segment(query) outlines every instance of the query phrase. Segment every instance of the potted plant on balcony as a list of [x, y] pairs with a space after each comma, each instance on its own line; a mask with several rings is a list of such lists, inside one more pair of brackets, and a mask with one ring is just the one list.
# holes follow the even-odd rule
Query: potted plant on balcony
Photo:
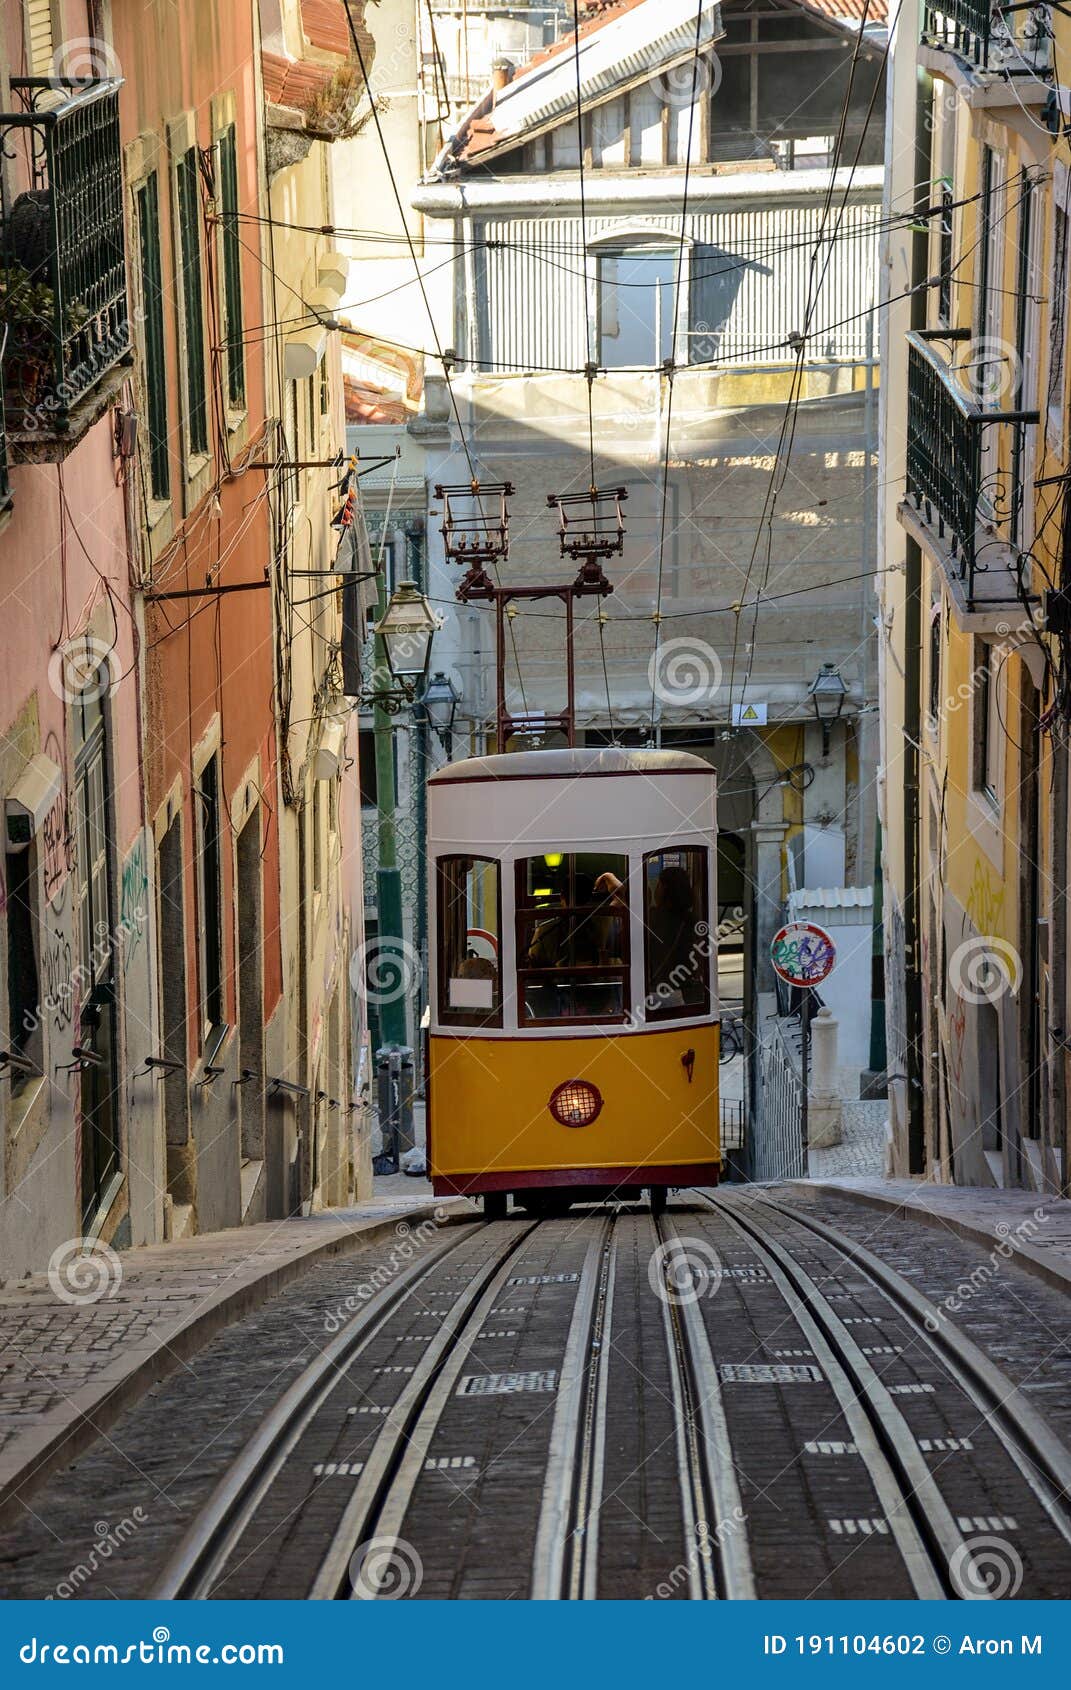
[[[15, 262], [0, 271], [0, 320], [8, 329], [5, 357], [5, 411], [17, 415], [30, 411], [40, 402], [54, 378], [56, 318], [56, 301], [53, 289], [47, 282], [36, 279], [24, 266]], [[64, 333], [68, 337], [84, 324], [88, 315], [81, 303], [75, 303], [64, 312]]]

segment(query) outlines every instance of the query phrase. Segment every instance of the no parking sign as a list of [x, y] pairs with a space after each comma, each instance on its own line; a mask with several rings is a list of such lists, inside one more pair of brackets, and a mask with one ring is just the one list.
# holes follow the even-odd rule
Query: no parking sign
[[814, 987], [826, 979], [833, 967], [836, 959], [836, 949], [833, 939], [825, 930], [812, 923], [793, 922], [781, 927], [771, 942], [771, 961], [775, 972], [783, 981], [792, 986], [802, 988]]

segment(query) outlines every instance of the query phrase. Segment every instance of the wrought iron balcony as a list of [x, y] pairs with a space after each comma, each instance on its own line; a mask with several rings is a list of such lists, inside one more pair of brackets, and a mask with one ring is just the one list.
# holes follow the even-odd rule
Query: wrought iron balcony
[[17, 447], [69, 434], [79, 417], [88, 422], [108, 373], [130, 357], [118, 79], [85, 81], [13, 77], [10, 84], [24, 109], [0, 114], [0, 144], [25, 188], [4, 204], [0, 264], [0, 314], [9, 329], [5, 357], [5, 414], [8, 433]]
[[1002, 7], [993, 0], [939, 0], [938, 4], [923, 4], [920, 36], [923, 44], [952, 52], [981, 70], [997, 70], [1026, 75], [1041, 75], [1050, 68], [1051, 29], [1043, 6], [1014, 8]]
[[[1025, 558], [1018, 545], [1024, 511], [1023, 440], [1025, 427], [1038, 422], [1040, 413], [1000, 408], [967, 395], [949, 365], [920, 334], [908, 333], [907, 506], [916, 513], [944, 566], [957, 597], [969, 611], [1020, 601], [1029, 587]], [[983, 393], [988, 384], [984, 370], [978, 378]]]

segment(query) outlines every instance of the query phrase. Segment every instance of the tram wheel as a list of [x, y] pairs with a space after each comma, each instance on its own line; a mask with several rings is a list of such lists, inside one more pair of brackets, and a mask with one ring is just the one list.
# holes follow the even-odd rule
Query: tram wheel
[[483, 1197], [483, 1206], [484, 1218], [489, 1221], [502, 1220], [507, 1217], [508, 1207], [508, 1193], [501, 1191], [485, 1193]]
[[649, 1188], [651, 1214], [659, 1215], [665, 1212], [667, 1206], [668, 1188], [664, 1185], [656, 1185]]

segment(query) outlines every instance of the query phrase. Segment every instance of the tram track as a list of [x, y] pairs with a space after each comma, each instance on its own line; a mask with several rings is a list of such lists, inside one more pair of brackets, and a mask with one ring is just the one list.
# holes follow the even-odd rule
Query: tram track
[[[301, 1438], [336, 1389], [346, 1372], [410, 1299], [418, 1293], [452, 1255], [484, 1228], [478, 1222], [458, 1228], [459, 1237], [438, 1241], [423, 1259], [409, 1266], [331, 1340], [277, 1402], [222, 1479], [173, 1552], [158, 1579], [153, 1594], [161, 1599], [208, 1598], [220, 1581], [248, 1526]], [[509, 1227], [489, 1271], [496, 1274], [533, 1228], [521, 1232]], [[448, 1322], [432, 1347], [437, 1355], [449, 1345], [453, 1327]], [[426, 1373], [433, 1358], [430, 1349], [419, 1370]], [[461, 1298], [457, 1306], [464, 1307], [468, 1300]]]
[[[787, 1443], [783, 1457], [755, 1465], [761, 1442], [741, 1437], [740, 1402], [725, 1381], [755, 1370], [739, 1363], [739, 1316], [730, 1321], [729, 1357], [719, 1306], [671, 1275], [693, 1246], [696, 1208], [641, 1215], [614, 1210], [584, 1217], [568, 1232], [562, 1222], [510, 1220], [460, 1225], [399, 1274], [332, 1339], [272, 1408], [188, 1528], [156, 1583], [155, 1596], [203, 1598], [276, 1588], [322, 1601], [383, 1596], [380, 1566], [430, 1553], [445, 1514], [421, 1478], [462, 1459], [444, 1452], [480, 1448], [466, 1463], [493, 1485], [496, 1509], [511, 1471], [522, 1475], [538, 1448], [542, 1473], [501, 1571], [483, 1557], [512, 1593], [540, 1600], [592, 1600], [622, 1588], [612, 1524], [618, 1492], [653, 1455], [661, 1465], [661, 1541], [678, 1561], [670, 1588], [694, 1600], [753, 1599], [767, 1588], [769, 1564], [753, 1502], [804, 1449]], [[798, 1437], [848, 1437], [861, 1463], [852, 1493], [862, 1514], [868, 1486], [905, 1584], [919, 1600], [961, 1595], [951, 1571], [968, 1552], [963, 1486], [937, 1474], [894, 1392], [934, 1387], [893, 1385], [875, 1356], [901, 1354], [893, 1345], [866, 1348], [858, 1315], [884, 1322], [871, 1305], [846, 1323], [832, 1302], [877, 1292], [901, 1328], [905, 1322], [948, 1376], [947, 1415], [965, 1398], [986, 1422], [1064, 1541], [1071, 1544], [1071, 1455], [1016, 1386], [897, 1272], [830, 1224], [767, 1195], [699, 1192], [702, 1210], [740, 1241], [808, 1347], [772, 1354], [811, 1357], [844, 1432], [801, 1431]], [[661, 1431], [636, 1444], [621, 1435], [619, 1394], [644, 1353], [660, 1374]], [[469, 1403], [493, 1400], [498, 1380], [535, 1379], [543, 1367], [550, 1384], [502, 1386], [555, 1394], [505, 1399], [511, 1410], [501, 1428]], [[641, 1311], [648, 1348], [630, 1362]], [[310, 1473], [345, 1473], [328, 1492]], [[772, 1339], [778, 1318], [767, 1303], [762, 1323]], [[437, 1553], [438, 1588], [453, 1575]], [[746, 1290], [752, 1269], [731, 1269]], [[820, 1251], [837, 1251], [831, 1274]]]
[[[1065, 1498], [1071, 1491], [1071, 1454], [1010, 1379], [902, 1276], [853, 1239], [791, 1205], [749, 1191], [745, 1200], [697, 1193], [702, 1202], [748, 1242], [783, 1294], [832, 1386], [868, 1468], [918, 1597], [962, 1596], [949, 1569], [970, 1557], [969, 1543], [920, 1450], [919, 1442], [877, 1371], [784, 1237], [784, 1221], [797, 1225], [806, 1236], [831, 1245], [868, 1286], [878, 1291], [890, 1309], [938, 1361], [949, 1382], [966, 1398], [996, 1437], [1064, 1540], [1071, 1543], [1071, 1520]], [[971, 1597], [985, 1599], [988, 1591], [975, 1588]]]
[[986, 1420], [1066, 1541], [1071, 1544], [1071, 1452], [1010, 1378], [937, 1307], [900, 1274], [863, 1245], [828, 1223], [764, 1195], [749, 1197], [749, 1203], [758, 1203], [831, 1245], [886, 1298]]

